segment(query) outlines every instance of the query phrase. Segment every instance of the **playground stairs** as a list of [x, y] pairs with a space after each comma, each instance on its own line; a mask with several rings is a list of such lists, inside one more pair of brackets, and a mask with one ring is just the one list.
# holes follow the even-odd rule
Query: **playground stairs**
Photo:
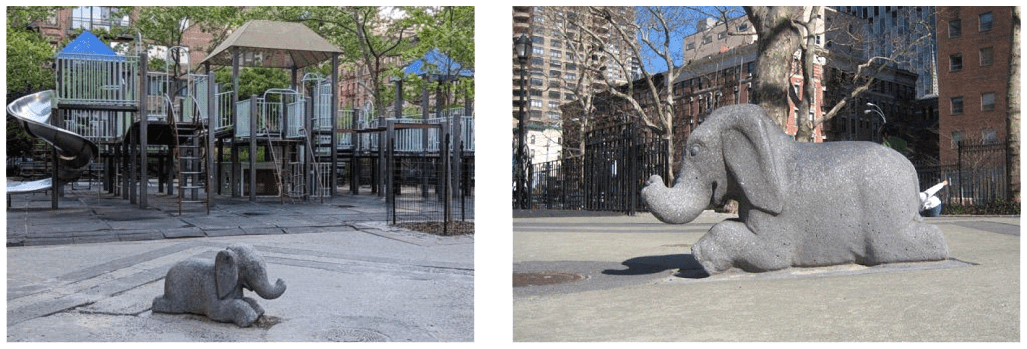
[[198, 192], [206, 187], [206, 158], [207, 150], [203, 139], [206, 135], [206, 130], [198, 124], [182, 124], [173, 124], [172, 128], [176, 142], [174, 153], [174, 158], [178, 159], [177, 164], [178, 192], [178, 205], [179, 215], [182, 214], [183, 205], [190, 204], [204, 204], [209, 214], [209, 204], [204, 191], [202, 200]]

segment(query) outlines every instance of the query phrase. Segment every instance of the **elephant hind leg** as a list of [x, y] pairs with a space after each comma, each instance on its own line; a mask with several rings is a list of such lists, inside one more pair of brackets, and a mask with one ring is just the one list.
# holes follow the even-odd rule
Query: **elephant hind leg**
[[872, 264], [905, 262], [936, 261], [948, 259], [949, 249], [942, 233], [937, 226], [919, 221], [913, 221], [894, 234], [886, 235], [878, 235], [871, 243], [869, 260]]
[[692, 247], [693, 256], [703, 267], [708, 274], [713, 275], [735, 267], [751, 272], [759, 272], [783, 269], [789, 267], [791, 263], [791, 253], [781, 245], [771, 241], [767, 241], [752, 233], [745, 224], [739, 221], [724, 221], [716, 225], [696, 243]]

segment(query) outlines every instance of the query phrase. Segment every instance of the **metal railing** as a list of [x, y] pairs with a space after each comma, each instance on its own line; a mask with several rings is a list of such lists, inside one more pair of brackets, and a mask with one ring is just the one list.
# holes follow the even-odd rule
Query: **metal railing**
[[74, 54], [62, 53], [56, 60], [57, 97], [60, 103], [88, 105], [129, 106], [138, 104], [138, 87], [139, 56], [128, 56], [85, 54]]
[[216, 107], [214, 113], [215, 120], [214, 124], [215, 132], [221, 132], [232, 129], [234, 125], [233, 125], [231, 117], [232, 109], [232, 91], [227, 91], [223, 92], [219, 92], [215, 94], [215, 105]]

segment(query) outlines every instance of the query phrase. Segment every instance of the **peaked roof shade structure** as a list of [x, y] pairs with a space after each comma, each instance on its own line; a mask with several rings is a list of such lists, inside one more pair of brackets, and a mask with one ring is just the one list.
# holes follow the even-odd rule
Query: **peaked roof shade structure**
[[241, 66], [252, 66], [286, 68], [300, 68], [319, 63], [331, 58], [333, 54], [341, 54], [342, 51], [301, 23], [281, 22], [265, 20], [253, 20], [244, 24], [233, 32], [229, 37], [212, 51], [200, 64], [208, 63], [213, 65], [232, 66], [232, 48], [239, 49]]
[[474, 72], [470, 69], [463, 69], [459, 63], [442, 53], [437, 49], [433, 49], [426, 53], [425, 56], [410, 63], [403, 69], [403, 73], [408, 74], [420, 75], [431, 74], [445, 74], [463, 76], [473, 76]]
[[67, 44], [63, 50], [57, 54], [57, 58], [61, 59], [88, 58], [94, 60], [119, 61], [124, 61], [123, 57], [119, 56], [109, 47], [89, 31], [83, 31], [76, 39]]

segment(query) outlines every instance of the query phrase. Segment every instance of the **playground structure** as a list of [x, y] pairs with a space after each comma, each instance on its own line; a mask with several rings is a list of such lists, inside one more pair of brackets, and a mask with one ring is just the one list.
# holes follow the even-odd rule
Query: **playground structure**
[[[57, 89], [28, 95], [8, 105], [8, 113], [23, 121], [30, 133], [53, 145], [53, 178], [8, 187], [9, 194], [50, 190], [53, 209], [57, 209], [64, 184], [74, 182], [85, 168], [94, 169], [103, 190], [146, 208], [152, 172], [157, 174], [157, 191], [177, 196], [179, 215], [188, 204], [204, 205], [208, 213], [217, 196], [278, 198], [281, 202], [338, 196], [341, 182], [348, 182], [350, 194], [359, 194], [361, 184], [370, 184], [371, 191], [381, 196], [391, 192], [395, 181], [389, 167], [404, 158], [455, 158], [456, 169], [464, 158], [473, 159], [473, 114], [436, 112], [436, 118], [377, 117], [361, 110], [339, 110], [337, 69], [340, 50], [301, 24], [254, 20], [240, 27], [200, 63], [207, 72], [179, 74], [180, 68], [171, 63], [171, 55], [184, 53], [185, 47], [168, 48], [163, 71], [149, 71], [147, 53], [139, 51], [122, 56], [110, 52], [75, 52], [80, 38], [95, 50], [98, 40], [86, 31], [57, 56]], [[291, 69], [291, 86], [272, 89], [242, 100], [237, 92], [240, 66], [259, 66]], [[211, 65], [231, 65], [233, 78], [231, 86], [216, 85]], [[331, 59], [331, 76], [308, 73], [298, 76], [302, 68]], [[443, 139], [454, 139], [456, 147], [439, 147]], [[423, 183], [424, 188], [437, 187], [442, 183]], [[445, 154], [439, 149], [456, 149]]]

